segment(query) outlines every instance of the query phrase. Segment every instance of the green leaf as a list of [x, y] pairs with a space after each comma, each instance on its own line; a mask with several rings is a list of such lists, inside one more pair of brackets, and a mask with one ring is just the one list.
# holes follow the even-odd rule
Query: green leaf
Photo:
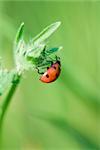
[[51, 55], [53, 53], [57, 52], [57, 51], [62, 49], [62, 47], [56, 47], [52, 48], [46, 50], [46, 55]]
[[45, 41], [57, 30], [61, 23], [62, 22], [56, 22], [48, 26], [41, 32], [35, 37], [33, 38], [33, 42], [35, 42], [35, 44], [41, 43]]
[[[59, 48], [52, 49], [48, 50], [48, 54], [45, 58], [42, 54], [42, 53], [46, 46], [46, 41], [44, 40], [47, 40], [53, 33], [54, 32], [55, 32], [60, 25], [61, 23], [59, 22], [55, 22], [57, 23], [54, 23], [47, 27], [39, 34], [34, 38], [32, 39], [27, 43], [25, 43], [25, 42], [22, 35], [23, 35], [23, 33], [24, 23], [21, 24], [17, 33], [16, 39], [15, 42], [14, 53], [15, 63], [17, 71], [18, 72], [22, 73], [23, 71], [28, 70], [30, 69], [28, 68], [32, 68], [38, 64], [40, 64], [40, 62], [39, 58], [41, 58], [41, 62], [45, 60], [42, 59], [46, 59], [47, 56], [54, 52], [58, 51]], [[31, 59], [30, 60], [32, 60], [32, 62], [27, 60], [29, 60], [29, 59], [26, 59], [28, 58], [30, 57], [34, 59]], [[39, 62], [36, 61], [36, 64], [34, 60], [39, 60]]]
[[2, 95], [4, 91], [5, 91], [7, 87], [11, 85], [14, 75], [14, 71], [9, 72], [6, 68], [5, 70], [0, 69], [0, 95]]
[[[39, 56], [43, 53], [42, 52], [44, 49], [46, 45], [46, 40], [57, 30], [61, 23], [62, 22], [58, 22], [54, 23], [48, 26], [41, 32], [35, 37], [31, 40], [27, 47], [27, 54], [26, 52], [27, 57], [32, 57], [36, 58], [41, 57]], [[52, 48], [47, 50], [47, 55], [51, 55], [50, 54], [55, 52], [59, 50], [60, 49], [62, 48], [60, 47], [58, 48]]]
[[31, 47], [30, 50], [27, 54], [28, 57], [39, 58], [39, 56], [40, 56], [42, 51], [44, 50], [45, 46], [45, 44], [38, 44], [37, 46], [33, 45], [32, 49]]
[[24, 22], [22, 22], [17, 32], [15, 40], [15, 45], [17, 45], [21, 39], [23, 34], [24, 26]]

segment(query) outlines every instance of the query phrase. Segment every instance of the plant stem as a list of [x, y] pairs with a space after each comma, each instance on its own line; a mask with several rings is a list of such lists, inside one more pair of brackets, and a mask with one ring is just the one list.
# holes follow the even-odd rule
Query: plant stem
[[1, 133], [2, 128], [4, 117], [5, 115], [11, 100], [13, 96], [20, 81], [21, 75], [20, 77], [17, 73], [14, 77], [11, 88], [10, 89], [7, 96], [6, 97], [3, 104], [2, 109], [2, 113], [0, 117], [0, 135]]

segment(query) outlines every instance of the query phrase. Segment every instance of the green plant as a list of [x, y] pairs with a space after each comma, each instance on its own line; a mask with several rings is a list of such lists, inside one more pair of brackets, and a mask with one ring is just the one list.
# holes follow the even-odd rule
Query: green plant
[[[0, 68], [0, 95], [2, 95], [7, 87], [10, 87], [8, 94], [4, 100], [1, 107], [0, 108], [0, 130], [1, 128], [3, 123], [4, 117], [10, 102], [12, 97], [13, 96], [18, 85], [19, 84], [24, 72], [31, 69], [33, 70], [37, 70], [37, 66], [40, 70], [40, 71], [44, 71], [46, 68], [46, 67], [50, 65], [50, 61], [47, 60], [49, 59], [53, 59], [55, 62], [56, 56], [54, 53], [58, 51], [62, 47], [58, 47], [48, 48], [47, 43], [48, 38], [50, 37], [55, 30], [59, 27], [61, 23], [60, 22], [56, 22], [47, 27], [39, 34], [34, 38], [32, 39], [27, 43], [25, 42], [23, 37], [24, 23], [21, 24], [18, 30], [14, 43], [14, 52], [15, 68], [10, 71], [9, 71], [6, 69]], [[45, 56], [44, 53], [44, 49], [45, 51]]]

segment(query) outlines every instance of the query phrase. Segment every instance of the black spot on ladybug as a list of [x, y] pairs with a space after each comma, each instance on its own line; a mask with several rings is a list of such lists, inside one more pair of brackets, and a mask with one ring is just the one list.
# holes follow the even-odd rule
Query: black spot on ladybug
[[56, 67], [54, 66], [53, 67], [56, 71]]
[[49, 78], [49, 75], [47, 73], [46, 77]]
[[58, 74], [56, 74], [56, 77], [58, 77]]

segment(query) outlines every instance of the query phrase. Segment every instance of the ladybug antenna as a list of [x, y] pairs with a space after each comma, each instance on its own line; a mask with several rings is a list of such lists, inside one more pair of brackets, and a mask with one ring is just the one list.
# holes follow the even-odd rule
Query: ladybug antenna
[[56, 62], [60, 65], [61, 65], [60, 61], [60, 57], [56, 56]]
[[59, 60], [60, 62], [60, 57], [58, 57], [57, 54], [55, 57], [57, 62]]

